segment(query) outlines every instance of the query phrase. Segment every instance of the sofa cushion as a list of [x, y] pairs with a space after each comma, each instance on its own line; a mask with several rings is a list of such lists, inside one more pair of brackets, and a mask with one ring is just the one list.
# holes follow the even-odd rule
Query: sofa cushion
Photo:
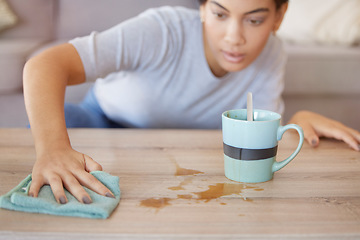
[[56, 4], [56, 0], [12, 0], [7, 2], [13, 11], [14, 11], [18, 18], [18, 23], [12, 28], [8, 30], [1, 33], [1, 39], [29, 38], [39, 38], [48, 40], [52, 39], [53, 29], [53, 21], [54, 11]]
[[285, 48], [289, 55], [285, 75], [285, 95], [311, 94], [318, 95], [324, 94], [339, 95], [358, 95], [360, 91], [360, 86], [359, 82], [360, 70], [359, 66], [360, 58], [360, 46], [356, 47], [330, 46], [307, 46], [296, 44], [286, 44]]
[[58, 25], [57, 28], [57, 39], [69, 39], [90, 34], [93, 31], [102, 31], [115, 25], [128, 18], [133, 17], [147, 9], [153, 7], [158, 7], [164, 5], [170, 5], [174, 6], [179, 5], [194, 8], [199, 7], [196, 0], [136, 0], [101, 0], [103, 1], [95, 0], [61, 0], [58, 7], [57, 18]]
[[315, 0], [291, 0], [289, 3], [289, 7], [284, 19], [283, 23], [278, 32], [278, 35], [289, 41], [302, 44], [316, 44], [347, 45], [345, 46], [360, 44], [360, 0]]
[[18, 38], [20, 39], [8, 40], [1, 40], [0, 43], [0, 94], [20, 90], [22, 89], [22, 74], [24, 65], [28, 55], [35, 49], [39, 47], [44, 42], [37, 39], [30, 39]]
[[16, 16], [10, 8], [5, 0], [0, 0], [0, 32], [10, 27], [14, 26], [17, 21], [17, 17]]

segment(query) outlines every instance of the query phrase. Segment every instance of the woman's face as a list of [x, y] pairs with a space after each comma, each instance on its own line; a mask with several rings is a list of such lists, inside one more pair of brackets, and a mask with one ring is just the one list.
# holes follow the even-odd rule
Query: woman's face
[[288, 5], [284, 4], [280, 9], [276, 10], [276, 6], [274, 0], [209, 0], [200, 7], [200, 14], [203, 22], [204, 40], [204, 48], [207, 61], [214, 75], [219, 77], [223, 76], [228, 72], [240, 71], [252, 63], [259, 55], [265, 46], [271, 32], [276, 31], [279, 27]]

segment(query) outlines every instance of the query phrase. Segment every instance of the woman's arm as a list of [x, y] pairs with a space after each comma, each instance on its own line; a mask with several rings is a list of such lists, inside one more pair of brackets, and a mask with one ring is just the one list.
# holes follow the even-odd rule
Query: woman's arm
[[333, 138], [344, 141], [352, 148], [357, 151], [360, 151], [360, 133], [356, 130], [348, 127], [339, 122], [325, 117], [319, 114], [308, 111], [299, 111], [290, 119], [289, 123], [294, 123], [300, 125], [303, 129], [305, 137], [309, 144], [314, 147], [318, 146], [320, 137], [324, 137]]
[[25, 103], [35, 144], [37, 159], [34, 165], [32, 175], [32, 183], [28, 195], [36, 197], [41, 187], [45, 184], [50, 184], [55, 197], [59, 203], [66, 203], [67, 201], [63, 187], [64, 187], [80, 201], [89, 204], [91, 200], [89, 196], [80, 184], [81, 184], [103, 195], [109, 195], [111, 192], [91, 175], [88, 172], [95, 170], [101, 170], [101, 166], [89, 157], [72, 149], [67, 132], [64, 114], [64, 103], [65, 89], [67, 85], [79, 84], [85, 82], [85, 74], [82, 62], [75, 48], [70, 44], [63, 44], [45, 51], [29, 60], [25, 65], [23, 78]]

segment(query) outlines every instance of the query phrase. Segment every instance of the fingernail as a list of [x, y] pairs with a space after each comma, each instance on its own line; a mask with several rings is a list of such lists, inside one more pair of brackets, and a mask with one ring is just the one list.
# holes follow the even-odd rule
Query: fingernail
[[313, 146], [316, 146], [317, 144], [317, 140], [315, 139], [314, 138], [311, 142], [312, 147]]
[[33, 193], [29, 193], [30, 198], [31, 197], [34, 197], [34, 194]]
[[108, 192], [105, 194], [106, 197], [115, 198], [115, 196]]
[[85, 195], [82, 199], [83, 203], [87, 204], [91, 204], [93, 202], [86, 196]]
[[67, 203], [65, 198], [66, 197], [62, 196], [59, 198], [59, 202], [62, 204], [66, 204]]

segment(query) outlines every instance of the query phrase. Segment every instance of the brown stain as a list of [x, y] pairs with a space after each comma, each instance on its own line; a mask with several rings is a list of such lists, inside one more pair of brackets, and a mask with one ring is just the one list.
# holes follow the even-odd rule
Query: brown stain
[[[208, 186], [208, 190], [197, 192], [192, 192], [192, 194], [178, 194], [176, 198], [152, 198], [146, 199], [141, 201], [140, 206], [150, 208], [154, 208], [158, 211], [163, 208], [170, 205], [170, 201], [181, 199], [190, 200], [194, 200], [198, 203], [206, 203], [212, 200], [218, 199], [224, 196], [237, 195], [241, 195], [245, 189], [251, 189], [255, 191], [261, 191], [265, 190], [254, 186], [250, 186], [245, 184], [225, 183], [216, 183], [218, 184]], [[170, 190], [175, 190], [184, 189], [182, 186], [192, 181], [191, 179], [185, 179], [179, 186], [175, 187], [169, 187]], [[253, 199], [242, 197], [241, 200], [248, 202], [253, 202]], [[220, 205], [226, 205], [228, 204], [220, 201]]]
[[167, 206], [171, 205], [170, 202], [170, 201], [174, 199], [168, 198], [151, 198], [143, 200], [140, 202], [140, 206], [152, 208], [154, 208], [158, 210]]
[[[253, 186], [249, 186], [244, 184], [224, 183], [218, 183], [214, 185], [209, 185], [209, 189], [205, 191], [197, 192], [192, 192], [197, 195], [199, 200], [204, 200], [204, 202], [209, 202], [210, 200], [217, 199], [224, 196], [235, 195], [240, 195], [244, 189], [253, 189], [257, 191], [260, 191], [264, 189], [260, 189]], [[244, 197], [243, 200], [246, 201], [251, 202], [254, 200]]]
[[[191, 194], [178, 194], [176, 198], [151, 198], [140, 201], [140, 206], [145, 207], [154, 208], [158, 211], [160, 209], [170, 205], [170, 201], [179, 199], [192, 200], [196, 200], [196, 202], [202, 201], [206, 203], [214, 199], [220, 198], [224, 196], [235, 195], [240, 195], [244, 189], [252, 189], [255, 191], [262, 191], [265, 189], [258, 188], [253, 186], [249, 186], [245, 184], [225, 183], [216, 183], [218, 184], [208, 186], [208, 190], [197, 192], [191, 192], [196, 195], [197, 195], [197, 199]], [[179, 166], [175, 159], [171, 158], [175, 165], [176, 169], [175, 176], [191, 176], [199, 174], [203, 174], [205, 173], [197, 170], [183, 168]], [[184, 185], [188, 184], [192, 182], [192, 178], [186, 178], [177, 186], [167, 188], [174, 191], [185, 190]], [[253, 202], [253, 200], [245, 197], [243, 197], [242, 200], [249, 202]], [[221, 202], [220, 205], [227, 205], [227, 203]], [[240, 217], [245, 215], [239, 214]]]
[[183, 168], [181, 167], [176, 163], [176, 169], [175, 176], [186, 176], [199, 174], [203, 174], [205, 173], [197, 170]]
[[190, 178], [188, 178], [184, 180], [177, 186], [169, 187], [167, 188], [174, 191], [185, 190], [184, 186], [190, 183], [192, 183], [192, 179]]
[[169, 156], [170, 160], [174, 163], [176, 167], [176, 171], [174, 175], [177, 176], [187, 176], [199, 174], [204, 174], [204, 172], [196, 170], [183, 168], [181, 167], [180, 166], [175, 159], [171, 156]]
[[255, 191], [263, 191], [265, 189], [258, 188], [256, 189], [253, 190]]
[[193, 199], [193, 196], [190, 194], [180, 194], [176, 196], [178, 197], [176, 198], [180, 199], [184, 199], [188, 200]]
[[179, 186], [175, 186], [167, 188], [174, 191], [185, 190], [185, 188], [180, 184]]

